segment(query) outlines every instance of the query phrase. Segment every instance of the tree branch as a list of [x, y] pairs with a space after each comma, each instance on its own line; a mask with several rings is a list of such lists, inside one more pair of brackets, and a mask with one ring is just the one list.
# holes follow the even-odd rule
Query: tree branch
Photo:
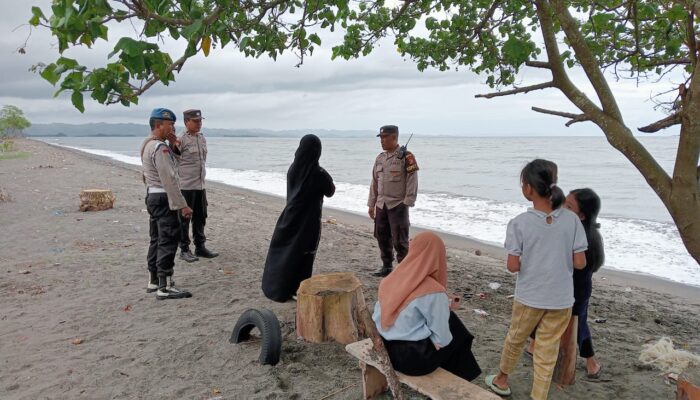
[[610, 88], [604, 76], [597, 63], [596, 57], [592, 53], [585, 40], [580, 30], [579, 25], [570, 13], [568, 7], [570, 7], [561, 0], [551, 0], [556, 15], [567, 38], [596, 93], [603, 107], [604, 112], [614, 119], [621, 123], [624, 123], [621, 113]]
[[525, 64], [526, 66], [535, 68], [550, 69], [552, 68], [550, 63], [549, 62], [537, 61], [526, 61]]
[[571, 120], [566, 123], [565, 126], [568, 127], [577, 122], [589, 121], [592, 119], [585, 114], [576, 114], [545, 109], [537, 107], [532, 107], [533, 111], [545, 114], [553, 115], [571, 119]]
[[677, 112], [665, 118], [643, 127], [637, 128], [638, 131], [648, 133], [654, 133], [659, 131], [681, 123], [682, 121], [680, 112]]
[[554, 82], [550, 81], [551, 82], [547, 82], [535, 85], [517, 88], [510, 90], [499, 92], [490, 93], [484, 94], [478, 94], [474, 96], [477, 98], [485, 98], [489, 99], [491, 98], [512, 95], [522, 93], [527, 93], [531, 91], [538, 90], [555, 87]]

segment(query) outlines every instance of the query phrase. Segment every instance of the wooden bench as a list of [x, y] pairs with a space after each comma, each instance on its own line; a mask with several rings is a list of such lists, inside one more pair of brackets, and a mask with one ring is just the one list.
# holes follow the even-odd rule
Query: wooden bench
[[[439, 369], [430, 374], [422, 376], [411, 376], [396, 372], [400, 382], [405, 384], [416, 391], [429, 397], [434, 400], [501, 400], [500, 396], [467, 381], [443, 369]], [[346, 351], [359, 360], [362, 374], [363, 395], [365, 399], [371, 399], [387, 390], [387, 382], [370, 339], [366, 339], [346, 345]]]

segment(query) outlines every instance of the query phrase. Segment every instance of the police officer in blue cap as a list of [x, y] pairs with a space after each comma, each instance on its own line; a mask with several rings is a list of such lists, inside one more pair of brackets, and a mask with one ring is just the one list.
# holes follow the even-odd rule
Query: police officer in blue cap
[[146, 293], [156, 292], [156, 299], [178, 299], [191, 297], [191, 293], [175, 286], [173, 279], [174, 261], [180, 237], [180, 218], [190, 219], [193, 211], [187, 204], [180, 190], [177, 169], [171, 148], [165, 142], [166, 138], [172, 142], [176, 139], [174, 132], [175, 115], [170, 109], [156, 108], [151, 112], [150, 121], [151, 134], [141, 145], [141, 154], [144, 182], [147, 188], [146, 204], [150, 219], [149, 225], [150, 243], [147, 258], [150, 277]]

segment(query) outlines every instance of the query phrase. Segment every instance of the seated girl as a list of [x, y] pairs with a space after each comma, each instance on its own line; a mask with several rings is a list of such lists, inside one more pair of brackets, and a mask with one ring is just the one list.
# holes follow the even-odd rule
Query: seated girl
[[417, 235], [410, 243], [407, 257], [379, 284], [378, 301], [375, 305], [373, 317], [395, 370], [408, 375], [426, 375], [441, 367], [471, 382], [482, 372], [470, 349], [474, 338], [451, 309], [456, 309], [458, 304], [456, 297], [451, 301], [446, 289], [447, 281], [446, 250], [442, 240], [433, 232], [424, 232]]

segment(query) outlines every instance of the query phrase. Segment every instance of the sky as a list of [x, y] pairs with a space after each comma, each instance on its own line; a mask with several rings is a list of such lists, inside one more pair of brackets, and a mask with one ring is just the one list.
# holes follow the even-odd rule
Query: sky
[[[29, 71], [32, 64], [54, 62], [59, 56], [55, 40], [45, 28], [30, 28], [26, 23], [31, 16], [31, 6], [37, 5], [47, 10], [51, 0], [31, 1], [0, 0], [0, 56], [0, 105], [12, 104], [21, 108], [32, 123], [146, 123], [151, 109], [165, 106], [178, 113], [189, 108], [200, 108], [206, 119], [205, 126], [228, 129], [325, 129], [374, 131], [384, 124], [398, 124], [401, 131], [425, 134], [489, 136], [512, 135], [603, 135], [596, 126], [588, 122], [565, 127], [566, 119], [532, 112], [532, 106], [576, 113], [576, 109], [555, 89], [487, 100], [473, 98], [476, 94], [490, 92], [483, 76], [478, 76], [461, 67], [459, 71], [418, 71], [412, 61], [402, 59], [390, 41], [383, 42], [370, 56], [355, 61], [331, 60], [330, 50], [340, 37], [324, 37], [324, 45], [296, 69], [297, 59], [291, 55], [280, 57], [276, 62], [266, 58], [246, 59], [234, 48], [212, 50], [208, 58], [200, 54], [190, 59], [170, 86], [157, 85], [142, 96], [138, 106], [102, 105], [86, 97], [86, 110], [82, 114], [71, 105], [69, 92], [53, 98], [56, 89], [38, 75]], [[637, 87], [632, 81], [616, 82], [611, 77], [610, 82], [628, 126], [636, 128], [663, 118], [664, 114], [654, 111], [650, 96], [655, 92], [678, 84], [670, 79]], [[103, 42], [91, 50], [85, 48], [71, 49], [64, 54], [91, 66], [107, 62], [107, 56], [120, 34], [133, 34], [135, 28], [126, 22], [110, 28], [110, 43]], [[544, 71], [525, 68], [518, 78], [522, 86], [549, 80]], [[182, 42], [172, 45], [172, 59], [179, 58]], [[576, 83], [583, 83], [581, 71], [574, 71], [572, 77]], [[678, 128], [665, 130], [663, 135], [678, 134]], [[26, 42], [26, 55], [16, 52]], [[581, 85], [582, 89], [592, 98], [592, 91]]]

